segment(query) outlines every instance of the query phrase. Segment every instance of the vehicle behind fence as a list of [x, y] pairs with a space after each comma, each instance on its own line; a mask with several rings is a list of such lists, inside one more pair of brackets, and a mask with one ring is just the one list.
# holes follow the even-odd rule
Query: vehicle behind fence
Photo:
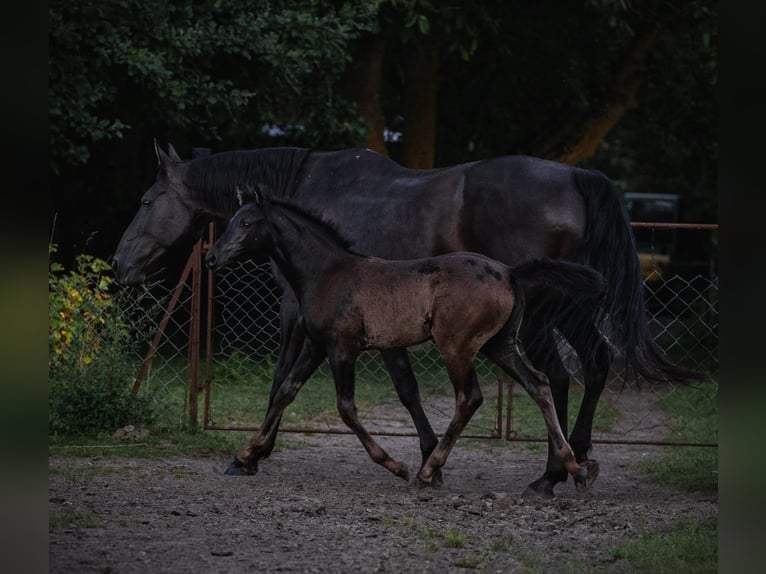
[[[198, 244], [179, 281], [162, 281], [137, 289], [126, 289], [117, 294], [125, 319], [143, 342], [136, 350], [134, 390], [153, 396], [169, 424], [201, 423], [207, 429], [256, 429], [267, 405], [279, 344], [279, 294], [267, 262], [246, 261], [212, 276], [200, 263], [208, 242]], [[674, 225], [673, 232], [692, 242], [708, 241], [710, 257], [690, 265], [658, 253], [654, 266], [650, 244], [643, 243], [642, 261], [650, 328], [659, 345], [673, 361], [710, 375], [711, 382], [691, 385], [649, 384], [626, 373], [618, 355], [614, 362], [594, 427], [594, 443], [599, 441], [599, 417], [610, 417], [609, 403], [623, 393], [637, 393], [646, 401], [663, 403], [681, 400], [694, 408], [709, 409], [717, 394], [718, 354], [718, 277], [713, 243], [716, 226]], [[480, 359], [477, 369], [486, 400], [463, 436], [535, 441], [545, 439], [543, 420], [528, 422], [523, 413], [530, 399], [486, 360]], [[373, 434], [414, 434], [414, 427], [400, 404], [377, 352], [366, 352], [357, 363], [359, 412]], [[315, 432], [347, 432], [334, 409], [334, 386], [326, 363], [308, 382], [286, 413], [282, 425], [284, 431]], [[453, 409], [452, 389], [438, 353], [430, 343], [410, 349], [410, 357], [419, 384], [424, 406], [438, 434], [443, 429]], [[646, 442], [668, 444], [713, 444], [717, 439], [717, 428], [703, 430], [698, 437], [674, 436], [672, 416], [665, 424], [625, 434], [623, 442]], [[564, 340], [559, 337], [561, 354], [574, 379], [571, 401], [579, 402], [582, 384], [578, 358]]]

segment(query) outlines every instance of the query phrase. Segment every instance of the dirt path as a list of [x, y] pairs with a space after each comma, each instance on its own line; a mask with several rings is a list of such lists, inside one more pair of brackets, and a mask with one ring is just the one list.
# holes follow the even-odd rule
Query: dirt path
[[[593, 456], [601, 462], [601, 474], [589, 493], [579, 496], [571, 481], [557, 487], [555, 500], [520, 499], [519, 493], [542, 471], [545, 456], [515, 443], [467, 448], [459, 442], [444, 469], [445, 487], [417, 492], [370, 461], [354, 436], [316, 436], [303, 438], [307, 447], [277, 450], [256, 475], [248, 477], [223, 477], [228, 458], [112, 459], [50, 458], [50, 511], [56, 518], [50, 536], [50, 571], [63, 573], [236, 572], [442, 572], [515, 572], [531, 568], [559, 572], [563, 560], [585, 572], [598, 565], [621, 570], [609, 551], [610, 545], [671, 524], [683, 517], [717, 517], [717, 498], [656, 486], [642, 479], [629, 465], [636, 459], [656, 455], [658, 447], [596, 445]], [[631, 439], [668, 422], [643, 396], [625, 393], [613, 398], [628, 412], [613, 433], [619, 435], [631, 428]], [[415, 438], [381, 437], [379, 442], [394, 456], [415, 467], [418, 459]]]

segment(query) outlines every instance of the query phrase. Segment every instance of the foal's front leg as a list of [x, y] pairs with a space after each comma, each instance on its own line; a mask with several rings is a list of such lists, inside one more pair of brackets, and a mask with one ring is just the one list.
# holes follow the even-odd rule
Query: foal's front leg
[[306, 338], [300, 353], [288, 374], [275, 389], [271, 396], [268, 410], [262, 423], [258, 430], [251, 439], [247, 447], [238, 454], [226, 470], [225, 474], [232, 475], [252, 474], [257, 471], [257, 461], [268, 456], [273, 448], [276, 439], [279, 423], [285, 408], [292, 402], [302, 386], [310, 377], [326, 356], [324, 351], [312, 343], [310, 339]]
[[330, 351], [329, 356], [329, 363], [335, 380], [337, 405], [339, 413], [343, 421], [357, 436], [373, 461], [383, 466], [395, 475], [407, 480], [409, 476], [408, 466], [394, 460], [383, 448], [378, 445], [358, 419], [357, 410], [354, 399], [355, 383], [355, 368], [356, 356]]

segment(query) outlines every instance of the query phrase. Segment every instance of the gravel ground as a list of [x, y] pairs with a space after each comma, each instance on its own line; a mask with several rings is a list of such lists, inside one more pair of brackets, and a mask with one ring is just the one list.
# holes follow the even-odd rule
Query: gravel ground
[[[515, 572], [607, 569], [630, 572], [629, 565], [614, 562], [611, 546], [670, 525], [682, 518], [717, 518], [717, 496], [685, 492], [647, 482], [632, 466], [633, 461], [661, 453], [661, 447], [596, 445], [592, 454], [601, 464], [601, 475], [587, 494], [578, 494], [571, 480], [557, 487], [555, 500], [520, 498], [521, 491], [542, 472], [545, 455], [512, 443], [469, 445], [459, 442], [444, 469], [444, 487], [414, 491], [407, 484], [371, 462], [354, 436], [291, 436], [291, 442], [303, 442], [302, 448], [278, 448], [254, 476], [231, 477], [221, 474], [230, 460], [224, 456], [170, 457], [163, 459], [50, 457], [49, 506], [52, 519], [49, 546], [50, 573], [228, 572]], [[630, 391], [613, 397], [626, 414], [611, 435], [638, 439], [668, 422], [644, 395]], [[415, 437], [380, 437], [379, 442], [393, 456], [414, 467], [419, 456]]]

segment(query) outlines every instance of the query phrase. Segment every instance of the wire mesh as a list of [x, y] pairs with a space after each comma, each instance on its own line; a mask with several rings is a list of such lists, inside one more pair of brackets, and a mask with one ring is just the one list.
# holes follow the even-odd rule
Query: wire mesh
[[[256, 428], [267, 407], [280, 346], [279, 293], [268, 264], [246, 260], [216, 274], [213, 290], [202, 298], [201, 320], [212, 336], [201, 351], [209, 354], [209, 369], [200, 368], [197, 379], [204, 382], [209, 406], [203, 422], [207, 428]], [[708, 260], [706, 272], [678, 273], [656, 268], [645, 279], [648, 321], [655, 340], [673, 361], [716, 377], [718, 370], [718, 277]], [[186, 281], [172, 287], [158, 283], [136, 295], [125, 292], [126, 312], [136, 330], [145, 335], [146, 342], [140, 359], [145, 368], [140, 384], [177, 397], [171, 404], [187, 406], [188, 397], [182, 390], [192, 378], [189, 372], [188, 348], [191, 290]], [[360, 416], [371, 432], [382, 434], [413, 433], [414, 428], [406, 410], [400, 404], [379, 353], [364, 352], [357, 363], [357, 387], [366, 389], [358, 399]], [[334, 387], [326, 362], [311, 378], [285, 413], [281, 430], [324, 432], [344, 432], [346, 428], [334, 412]], [[438, 351], [429, 343], [408, 350], [425, 410], [437, 433], [447, 425], [454, 405], [452, 389]], [[497, 384], [499, 372], [488, 360], [480, 359], [476, 368], [486, 401], [464, 434], [499, 438], [503, 423], [513, 430], [508, 434], [517, 439], [540, 437], [540, 430], [519, 428], [515, 421], [515, 405], [525, 397], [513, 387], [514, 410], [505, 424], [495, 416], [502, 404], [503, 387]], [[673, 383], [649, 384], [626, 373], [618, 356], [614, 362], [602, 402], [616, 399], [627, 391], [642, 393], [646, 400], [663, 401], [683, 388]], [[577, 356], [563, 338], [559, 337], [559, 351], [575, 382], [572, 393], [577, 401], [582, 388], [582, 374]], [[639, 436], [653, 440], [672, 438], [672, 419], [652, 430], [637, 427], [627, 440]], [[695, 403], [694, 395], [683, 389], [684, 400]], [[173, 313], [167, 314], [167, 304], [177, 298]], [[212, 324], [206, 325], [209, 303], [212, 307]], [[155, 337], [164, 320], [163, 336]], [[176, 419], [183, 420], [184, 412], [179, 412]], [[576, 413], [576, 403], [569, 411]]]

